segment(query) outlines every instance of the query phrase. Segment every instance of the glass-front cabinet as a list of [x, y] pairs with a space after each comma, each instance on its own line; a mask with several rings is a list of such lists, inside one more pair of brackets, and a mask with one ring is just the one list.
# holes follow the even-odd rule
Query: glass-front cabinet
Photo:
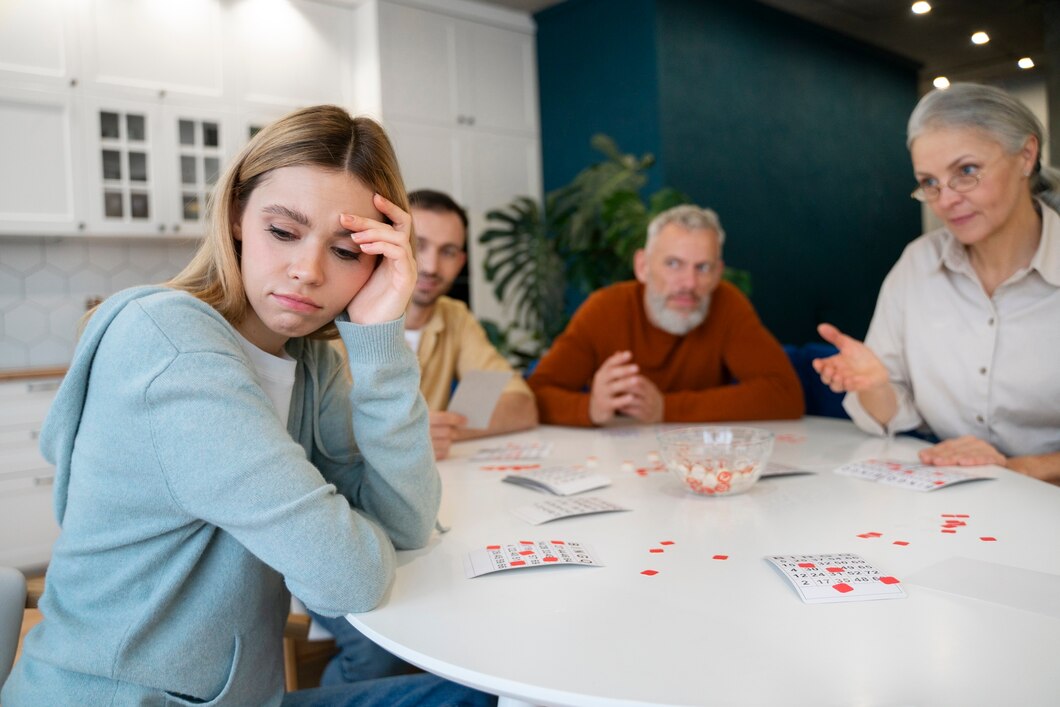
[[165, 230], [158, 213], [159, 174], [156, 159], [161, 150], [158, 133], [159, 106], [142, 102], [129, 102], [86, 98], [84, 105], [84, 119], [87, 174], [89, 229], [91, 233], [144, 235]]
[[209, 190], [217, 181], [221, 167], [222, 158], [220, 129], [219, 122], [213, 121], [182, 118], [178, 120], [178, 157], [180, 165], [180, 203], [181, 219], [185, 222], [200, 222], [205, 212], [205, 205]]
[[88, 159], [92, 189], [89, 198], [90, 227], [92, 233], [122, 235], [201, 235], [208, 196], [224, 167], [227, 155], [223, 113], [143, 102], [101, 101], [88, 100], [86, 104], [87, 122], [91, 135]]
[[168, 134], [168, 144], [172, 147], [166, 152], [174, 162], [165, 167], [173, 176], [172, 185], [167, 185], [163, 198], [167, 200], [171, 216], [166, 225], [169, 232], [201, 236], [206, 215], [207, 200], [234, 150], [227, 132], [231, 117], [223, 113], [195, 109], [166, 107], [163, 111], [164, 129]]
[[131, 222], [148, 223], [151, 219], [155, 187], [150, 168], [154, 163], [148, 131], [148, 115], [141, 110], [129, 111], [114, 109], [99, 109], [95, 115], [98, 120], [99, 155], [101, 168], [103, 217], [113, 222]]

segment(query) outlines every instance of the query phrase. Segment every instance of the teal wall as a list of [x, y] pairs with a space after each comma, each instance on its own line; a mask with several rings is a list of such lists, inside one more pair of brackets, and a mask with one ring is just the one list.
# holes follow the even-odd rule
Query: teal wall
[[[546, 192], [565, 184], [588, 165], [601, 160], [602, 156], [590, 147], [590, 137], [599, 131], [610, 135], [624, 152], [659, 154], [659, 81], [656, 66], [656, 48], [654, 40], [655, 0], [569, 0], [536, 15], [543, 156], [543, 183]], [[661, 171], [654, 168], [647, 188], [653, 191], [661, 186]]]
[[[920, 207], [907, 196], [914, 183], [904, 142], [904, 124], [917, 98], [916, 68], [907, 63], [748, 0], [649, 0], [633, 1], [571, 0], [537, 15], [545, 190], [559, 186], [596, 157], [576, 143], [594, 132], [608, 132], [628, 152], [653, 151], [659, 158], [649, 190], [666, 184], [685, 192], [697, 203], [717, 209], [728, 235], [724, 254], [729, 265], [751, 271], [754, 303], [766, 324], [785, 343], [816, 341], [815, 324], [826, 319], [860, 337], [868, 327], [880, 283], [906, 244], [920, 232]], [[571, 101], [583, 91], [592, 94], [590, 102]], [[584, 71], [577, 67], [584, 61], [594, 68]]]

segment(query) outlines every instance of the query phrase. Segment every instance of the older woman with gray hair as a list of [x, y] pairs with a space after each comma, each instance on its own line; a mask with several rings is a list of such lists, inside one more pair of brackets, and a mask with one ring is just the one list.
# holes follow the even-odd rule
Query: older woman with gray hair
[[839, 354], [813, 362], [823, 381], [836, 392], [847, 391], [843, 405], [857, 424], [868, 432], [887, 435], [926, 427], [943, 442], [920, 452], [922, 462], [940, 465], [997, 464], [1043, 480], [1060, 483], [1060, 197], [1056, 171], [1041, 166], [1042, 126], [1025, 105], [998, 88], [962, 82], [924, 95], [909, 119], [907, 140], [918, 185], [911, 197], [927, 204], [944, 225], [909, 244], [883, 284], [866, 340], [863, 344], [826, 323], [819, 326], [821, 336], [838, 347]]

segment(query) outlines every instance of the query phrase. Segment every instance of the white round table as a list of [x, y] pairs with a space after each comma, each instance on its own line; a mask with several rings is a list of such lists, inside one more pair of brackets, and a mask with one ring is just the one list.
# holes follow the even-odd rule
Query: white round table
[[[439, 467], [444, 486], [441, 522], [452, 527], [422, 550], [399, 553], [399, 570], [391, 593], [377, 610], [348, 617], [354, 625], [386, 649], [427, 670], [500, 696], [503, 704], [574, 705], [1060, 705], [1060, 610], [1060, 591], [1048, 602], [1060, 574], [1060, 488], [991, 466], [983, 469], [998, 477], [920, 493], [832, 473], [841, 463], [872, 458], [915, 459], [920, 440], [872, 438], [841, 419], [805, 418], [801, 421], [754, 423], [779, 435], [771, 460], [817, 473], [762, 480], [744, 495], [712, 499], [691, 494], [670, 473], [623, 470], [623, 461], [649, 468], [649, 452], [658, 449], [655, 426], [606, 431], [545, 427], [516, 435], [461, 443]], [[590, 455], [614, 484], [588, 493], [629, 507], [632, 511], [568, 518], [535, 527], [511, 514], [511, 509], [549, 496], [500, 481], [505, 472], [482, 470], [502, 462], [470, 462], [474, 451], [508, 442], [553, 442], [546, 465], [585, 463]], [[906, 599], [806, 605], [765, 555], [853, 552], [904, 583]], [[526, 539], [577, 540], [594, 547], [605, 567], [557, 566], [504, 571], [467, 579], [462, 558], [477, 547]], [[942, 534], [942, 514], [968, 514], [967, 526]], [[961, 575], [969, 566], [990, 576]], [[668, 540], [664, 553], [648, 552]]]

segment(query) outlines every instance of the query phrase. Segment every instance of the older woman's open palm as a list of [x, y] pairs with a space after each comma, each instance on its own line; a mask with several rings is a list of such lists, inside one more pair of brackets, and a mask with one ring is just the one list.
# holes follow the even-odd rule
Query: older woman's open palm
[[813, 366], [820, 376], [823, 382], [835, 392], [862, 392], [882, 386], [888, 382], [888, 371], [878, 357], [863, 343], [839, 331], [835, 326], [825, 323], [818, 326], [818, 331], [821, 337], [838, 348], [840, 352], [834, 356], [813, 360]]

